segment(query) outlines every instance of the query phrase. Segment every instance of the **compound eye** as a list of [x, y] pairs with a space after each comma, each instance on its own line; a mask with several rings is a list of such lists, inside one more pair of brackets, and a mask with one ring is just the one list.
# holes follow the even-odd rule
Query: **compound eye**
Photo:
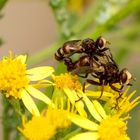
[[100, 50], [104, 49], [106, 44], [106, 40], [102, 37], [100, 37], [96, 40], [96, 44]]
[[131, 79], [132, 79], [132, 75], [131, 74], [127, 69], [123, 69], [120, 73], [120, 80], [122, 84], [128, 84]]

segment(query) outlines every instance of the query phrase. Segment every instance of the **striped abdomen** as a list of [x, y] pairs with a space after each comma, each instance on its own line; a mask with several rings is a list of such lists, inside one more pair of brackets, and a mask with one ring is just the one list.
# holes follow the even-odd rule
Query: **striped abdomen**
[[79, 40], [72, 40], [74, 41], [69, 41], [65, 43], [64, 43], [63, 47], [59, 48], [55, 54], [55, 59], [59, 61], [63, 60], [63, 59], [72, 55], [75, 53], [80, 53], [81, 51], [81, 41]]

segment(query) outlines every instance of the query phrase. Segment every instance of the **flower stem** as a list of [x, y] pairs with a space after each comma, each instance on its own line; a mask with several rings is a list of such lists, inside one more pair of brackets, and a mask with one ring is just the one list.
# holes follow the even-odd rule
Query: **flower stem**
[[2, 100], [3, 104], [3, 114], [2, 118], [3, 130], [3, 140], [9, 140], [10, 136], [10, 132], [11, 130], [10, 126], [8, 122], [9, 122], [9, 117], [8, 112], [10, 108], [10, 104], [7, 102], [6, 101], [6, 100], [3, 96]]

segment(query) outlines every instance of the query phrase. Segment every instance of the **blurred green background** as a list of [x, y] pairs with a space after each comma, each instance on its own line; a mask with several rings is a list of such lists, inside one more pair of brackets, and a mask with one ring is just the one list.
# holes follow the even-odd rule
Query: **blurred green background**
[[[140, 72], [139, 74], [140, 63], [140, 0], [8, 0], [0, 0], [0, 38], [1, 49], [0, 54], [1, 57], [8, 54], [8, 50], [12, 50], [14, 54], [15, 53], [27, 53], [29, 57], [28, 58], [28, 62], [29, 66], [45, 64], [55, 66], [58, 74], [63, 71], [64, 66], [56, 62], [53, 55], [56, 50], [66, 41], [72, 39], [83, 39], [87, 37], [95, 39], [100, 35], [107, 39], [107, 40], [111, 42], [110, 48], [116, 61], [121, 69], [125, 67], [136, 77], [136, 81], [134, 81], [131, 90], [136, 89], [137, 91], [137, 95], [140, 95]], [[132, 119], [128, 122], [128, 133], [132, 140], [140, 140], [140, 104], [131, 112]], [[2, 129], [1, 134], [2, 136]]]

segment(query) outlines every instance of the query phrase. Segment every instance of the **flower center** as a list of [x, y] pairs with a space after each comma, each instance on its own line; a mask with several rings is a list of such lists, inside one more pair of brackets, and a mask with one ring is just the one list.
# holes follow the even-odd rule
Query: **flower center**
[[50, 120], [47, 119], [46, 116], [41, 116], [37, 117], [33, 117], [32, 120], [31, 120], [28, 122], [23, 122], [23, 128], [24, 129], [20, 128], [19, 129], [21, 132], [27, 139], [32, 140], [48, 140], [50, 139], [55, 135], [56, 131], [56, 127], [53, 125], [52, 124], [50, 121]]
[[125, 122], [123, 121], [124, 120], [116, 116], [113, 116], [101, 121], [101, 123], [99, 127], [99, 130], [100, 140], [129, 140], [131, 139], [127, 136], [126, 131], [127, 127]]
[[15, 59], [17, 58], [13, 59], [12, 60], [12, 55], [10, 55], [10, 57], [5, 58], [1, 61], [0, 62], [0, 91], [6, 95], [6, 97], [12, 96], [16, 98], [20, 98], [21, 95], [20, 94], [22, 89], [28, 85], [29, 81], [29, 80], [26, 76], [26, 65], [24, 64], [22, 64], [21, 60]]
[[78, 82], [78, 78], [75, 74], [74, 76], [69, 73], [64, 73], [66, 74], [62, 74], [59, 76], [55, 76], [55, 83], [58, 89], [59, 88], [65, 88], [65, 87], [76, 90], [79, 89], [83, 88], [82, 87], [79, 81]]

